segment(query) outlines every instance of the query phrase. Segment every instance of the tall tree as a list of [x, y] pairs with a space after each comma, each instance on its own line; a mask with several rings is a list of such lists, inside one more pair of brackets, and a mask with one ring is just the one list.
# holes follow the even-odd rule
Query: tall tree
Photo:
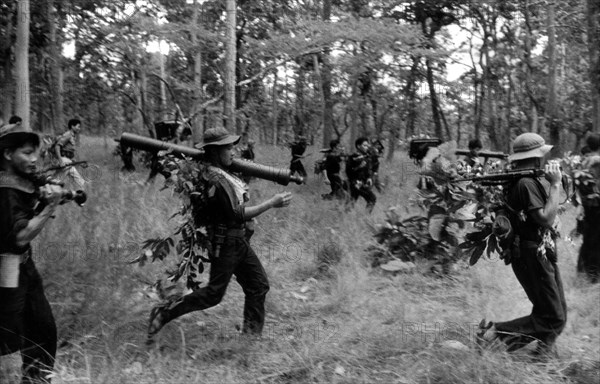
[[[47, 0], [47, 6], [50, 50], [50, 72], [49, 91], [51, 98], [52, 123], [51, 125], [53, 133], [61, 130], [65, 126], [63, 109], [64, 99], [64, 89], [62, 63], [62, 53], [60, 48], [61, 44], [61, 40], [58, 33], [59, 27], [59, 21], [55, 4], [55, 0]], [[57, 1], [60, 5], [61, 0]]]
[[555, 5], [553, 0], [549, 0], [547, 7], [547, 18], [548, 40], [547, 50], [548, 60], [548, 80], [547, 115], [547, 123], [549, 130], [550, 141], [555, 147], [556, 153], [561, 153], [560, 126], [558, 121], [557, 104], [556, 100], [557, 96], [556, 91], [556, 67], [557, 63], [556, 52], [556, 37], [555, 14]]
[[[329, 143], [332, 138], [333, 128], [333, 105], [331, 91], [331, 81], [332, 79], [330, 59], [330, 51], [327, 47], [321, 55], [322, 59], [322, 69], [320, 73], [322, 92], [322, 104], [323, 143], [323, 147], [328, 147]], [[332, 7], [332, 0], [323, 0], [322, 18], [324, 22], [330, 22]]]
[[30, 128], [30, 93], [29, 70], [29, 39], [30, 17], [30, 4], [29, 0], [18, 0], [17, 23], [17, 34], [15, 52], [15, 82], [16, 86], [15, 101], [15, 113], [23, 119], [23, 125]]
[[595, 132], [600, 132], [600, 1], [596, 0], [587, 0], [588, 12], [588, 43], [590, 59], [590, 78], [592, 86], [592, 111], [593, 115], [592, 120], [593, 128]]
[[226, 29], [226, 55], [225, 74], [224, 111], [225, 127], [231, 132], [236, 132], [236, 122], [235, 113], [236, 107], [235, 103], [236, 65], [237, 60], [236, 41], [236, 0], [227, 0], [226, 5], [227, 22]]

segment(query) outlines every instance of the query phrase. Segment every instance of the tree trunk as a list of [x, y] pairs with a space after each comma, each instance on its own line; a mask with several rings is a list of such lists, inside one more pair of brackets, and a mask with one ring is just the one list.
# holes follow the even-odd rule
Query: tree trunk
[[59, 21], [58, 20], [54, 0], [48, 0], [47, 8], [50, 45], [50, 60], [51, 74], [49, 84], [49, 92], [51, 96], [51, 112], [52, 120], [50, 126], [53, 134], [63, 129], [65, 125], [64, 119], [63, 96], [62, 54], [60, 49], [61, 41], [57, 33]]
[[18, 0], [17, 34], [15, 50], [15, 82], [16, 86], [15, 103], [15, 113], [23, 119], [23, 127], [30, 128], [30, 95], [29, 72], [29, 62], [28, 58], [29, 48], [30, 8], [30, 4], [29, 0]]
[[561, 148], [561, 144], [559, 128], [560, 126], [558, 121], [556, 99], [556, 45], [555, 22], [555, 16], [554, 12], [555, 8], [554, 2], [552, 0], [547, 3], [547, 17], [548, 39], [548, 58], [549, 62], [548, 75], [548, 96], [546, 109], [547, 113], [547, 118], [549, 129], [549, 137], [550, 141], [554, 146], [554, 150], [556, 154], [562, 153]]
[[[2, 83], [0, 83], [0, 89], [2, 89], [2, 113], [7, 123], [12, 112], [14, 92], [14, 81], [12, 73], [12, 58], [11, 49], [12, 43], [11, 38], [14, 25], [13, 26], [12, 17], [7, 18], [6, 32], [2, 42], [3, 46], [0, 52], [3, 56], [5, 60], [5, 65], [3, 71]], [[12, 4], [9, 7], [11, 15], [14, 7]]]
[[441, 119], [439, 112], [439, 105], [435, 88], [433, 75], [433, 71], [430, 60], [426, 58], [427, 77], [428, 87], [429, 85], [431, 107], [432, 111], [432, 115], [435, 127], [435, 135], [441, 139], [443, 139], [443, 131]]
[[[323, 103], [323, 147], [327, 148], [332, 137], [333, 131], [333, 103], [331, 97], [331, 83], [332, 73], [331, 75], [330, 52], [329, 48], [322, 51], [322, 64], [321, 79]], [[329, 22], [331, 18], [331, 0], [323, 0], [323, 21]]]
[[272, 127], [273, 131], [272, 142], [273, 146], [278, 144], [278, 117], [279, 119], [278, 110], [278, 96], [277, 91], [278, 81], [277, 72], [275, 69], [274, 74], [272, 96]]
[[[194, 142], [200, 142], [204, 130], [203, 125], [204, 119], [200, 116], [197, 115], [198, 109], [204, 100], [204, 96], [202, 86], [202, 50], [199, 43], [199, 32], [193, 31], [192, 36], [192, 42], [197, 51], [194, 56], [194, 71], [193, 75], [194, 81], [194, 89], [193, 96], [194, 102], [191, 115], [196, 117], [189, 123], [192, 127], [192, 134]], [[194, 28], [198, 28], [201, 18], [201, 4], [198, 3], [198, 0], [194, 0], [193, 21]]]
[[590, 59], [590, 79], [592, 86], [592, 118], [593, 130], [600, 133], [600, 2], [597, 0], [587, 0], [588, 12], [588, 44]]
[[237, 55], [236, 50], [236, 0], [227, 0], [226, 3], [227, 23], [226, 34], [226, 51], [224, 104], [224, 118], [225, 128], [232, 133], [236, 131], [236, 124], [235, 113], [236, 109], [235, 100], [236, 68], [236, 59]]
[[417, 57], [412, 57], [413, 61], [408, 79], [403, 91], [404, 97], [405, 99], [406, 117], [405, 140], [415, 134], [415, 126], [417, 113], [416, 112], [416, 91], [415, 86], [418, 75], [418, 67], [421, 59]]
[[295, 110], [294, 127], [295, 134], [300, 135], [304, 135], [305, 127], [304, 104], [304, 72], [302, 68], [298, 67], [296, 78], [296, 106]]

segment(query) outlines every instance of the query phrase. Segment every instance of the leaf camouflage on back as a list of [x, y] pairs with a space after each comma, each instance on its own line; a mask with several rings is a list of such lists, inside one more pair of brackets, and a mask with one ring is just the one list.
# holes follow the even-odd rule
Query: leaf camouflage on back
[[203, 262], [209, 262], [209, 253], [211, 249], [211, 242], [208, 234], [206, 213], [210, 189], [212, 185], [208, 166], [202, 163], [185, 158], [179, 158], [169, 153], [159, 157], [160, 173], [166, 176], [165, 183], [162, 190], [170, 188], [180, 197], [182, 204], [179, 210], [169, 219], [177, 221], [177, 225], [173, 233], [165, 238], [149, 239], [144, 242], [142, 255], [131, 262], [143, 265], [149, 258], [153, 261], [158, 260], [162, 261], [174, 251], [178, 257], [176, 266], [166, 271], [169, 281], [175, 283], [184, 276], [186, 277], [186, 287], [193, 290], [197, 289], [201, 283], [199, 278], [204, 270]]

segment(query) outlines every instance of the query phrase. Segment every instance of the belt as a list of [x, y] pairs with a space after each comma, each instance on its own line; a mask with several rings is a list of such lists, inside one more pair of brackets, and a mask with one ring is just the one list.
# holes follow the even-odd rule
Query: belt
[[245, 236], [245, 232], [246, 232], [244, 228], [238, 229], [234, 229], [236, 228], [232, 229], [227, 229], [225, 232], [225, 236], [228, 237], [238, 238], [242, 238]]

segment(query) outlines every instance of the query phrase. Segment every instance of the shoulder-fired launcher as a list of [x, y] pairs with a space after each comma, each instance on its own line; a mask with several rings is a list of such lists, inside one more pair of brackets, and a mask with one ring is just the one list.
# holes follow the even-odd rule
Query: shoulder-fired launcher
[[[174, 154], [186, 156], [199, 161], [204, 161], [204, 151], [197, 149], [158, 140], [130, 133], [123, 133], [119, 141], [124, 146], [155, 153], [161, 151], [169, 151]], [[247, 160], [239, 159], [234, 159], [232, 164], [228, 170], [240, 173], [244, 175], [263, 179], [276, 182], [282, 185], [288, 185], [290, 181], [301, 185], [305, 180], [299, 176], [291, 175], [290, 169], [272, 167], [255, 163]]]

